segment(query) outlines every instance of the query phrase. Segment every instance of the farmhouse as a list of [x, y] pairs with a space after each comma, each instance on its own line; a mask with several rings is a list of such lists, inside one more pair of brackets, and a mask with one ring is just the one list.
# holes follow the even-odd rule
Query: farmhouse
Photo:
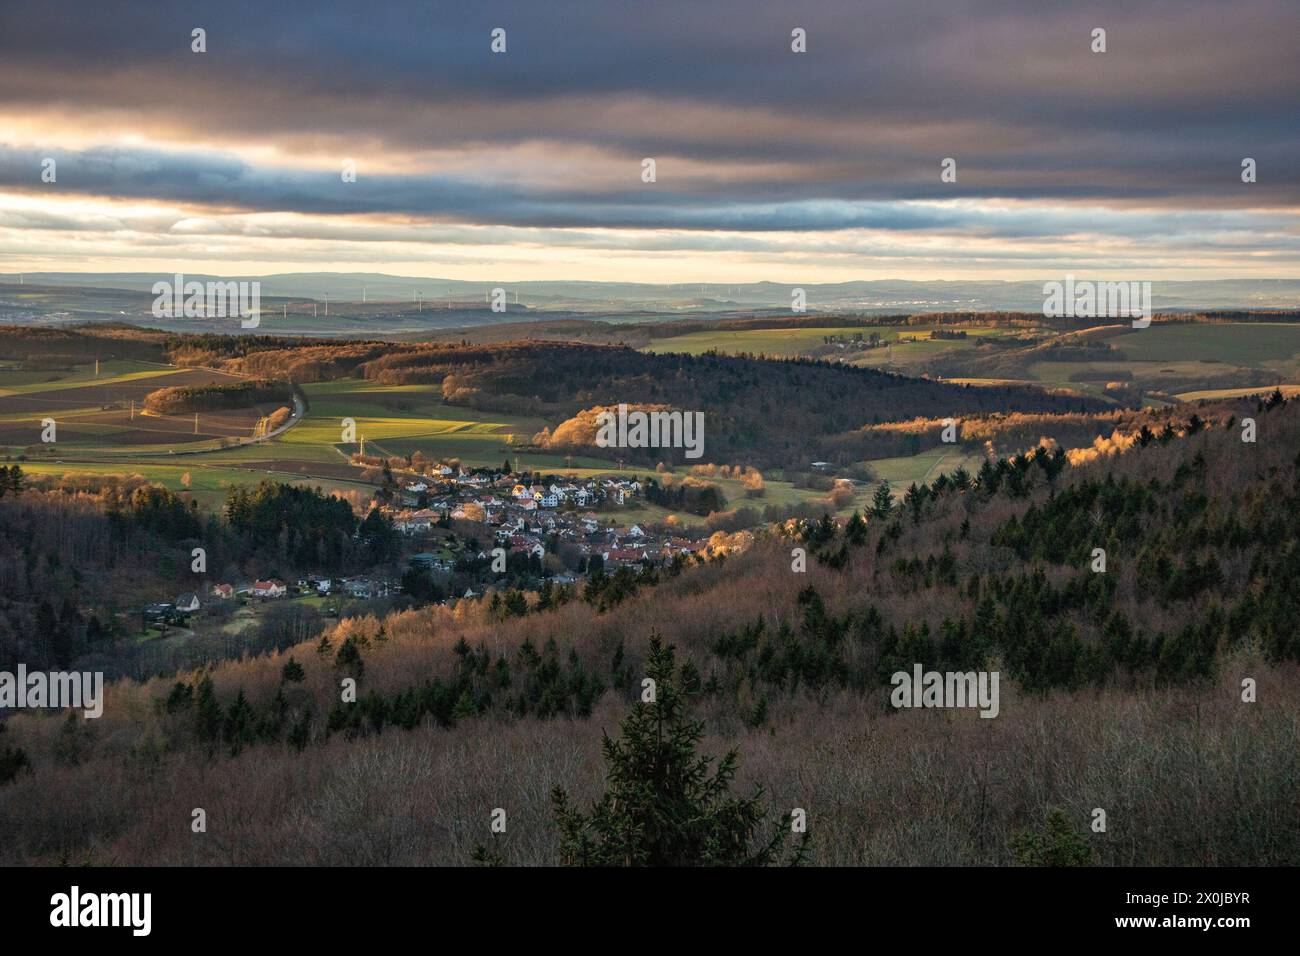
[[277, 598], [282, 597], [288, 592], [283, 582], [276, 579], [266, 581], [260, 580], [254, 582], [250, 588], [250, 592], [254, 597], [269, 598]]
[[175, 605], [176, 609], [181, 612], [186, 613], [194, 612], [200, 609], [200, 602], [198, 596], [193, 593], [186, 593], [177, 598]]

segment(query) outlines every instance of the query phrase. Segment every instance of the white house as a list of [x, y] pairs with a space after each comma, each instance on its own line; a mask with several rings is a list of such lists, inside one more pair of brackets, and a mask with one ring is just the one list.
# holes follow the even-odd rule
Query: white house
[[283, 597], [288, 591], [282, 581], [272, 579], [268, 581], [259, 580], [254, 582], [250, 588], [250, 592], [254, 597], [271, 598]]
[[200, 606], [200, 602], [198, 596], [193, 593], [186, 593], [176, 599], [175, 606], [178, 611], [185, 612], [193, 612], [199, 610]]

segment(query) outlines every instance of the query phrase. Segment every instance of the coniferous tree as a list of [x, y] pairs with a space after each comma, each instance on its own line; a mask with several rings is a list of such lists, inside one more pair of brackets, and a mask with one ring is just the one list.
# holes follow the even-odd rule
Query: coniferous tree
[[231, 756], [235, 755], [253, 739], [253, 712], [241, 687], [226, 716], [224, 726], [224, 737], [230, 748]]
[[1011, 841], [1019, 865], [1056, 867], [1071, 866], [1086, 866], [1095, 862], [1093, 853], [1060, 809], [1052, 809], [1038, 830], [1026, 830], [1018, 832]]
[[845, 526], [845, 537], [848, 543], [855, 546], [860, 546], [865, 542], [867, 531], [866, 525], [856, 509]]
[[303, 681], [305, 677], [305, 671], [301, 664], [290, 657], [282, 669], [282, 682], [291, 682], [295, 683]]
[[[767, 865], [780, 862], [792, 833], [788, 819], [770, 823], [761, 802], [762, 790], [749, 798], [731, 796], [730, 785], [736, 773], [737, 752], [731, 750], [713, 768], [713, 759], [696, 753], [704, 726], [689, 716], [686, 698], [675, 683], [675, 650], [652, 635], [646, 673], [655, 682], [653, 703], [638, 701], [622, 724], [620, 740], [605, 735], [603, 749], [608, 768], [606, 792], [587, 814], [570, 806], [566, 792], [557, 786], [552, 792], [553, 809], [561, 834], [561, 861], [566, 865], [607, 866]], [[802, 863], [808, 845], [805, 836], [787, 857], [790, 863]]]
[[873, 497], [871, 512], [876, 518], [883, 519], [888, 517], [892, 510], [892, 492], [888, 480], [883, 480], [877, 488]]
[[[33, 772], [29, 756], [23, 748], [7, 746], [0, 747], [0, 786], [13, 781], [21, 771]], [[5, 733], [6, 727], [4, 722], [0, 722], [0, 734]]]
[[364, 671], [364, 664], [355, 637], [349, 636], [340, 647], [335, 660], [335, 665], [338, 670], [358, 680], [360, 679]]
[[196, 711], [196, 733], [200, 741], [213, 744], [219, 739], [223, 722], [222, 709], [216, 699], [213, 683], [208, 675], [204, 675], [197, 687], [195, 695]]

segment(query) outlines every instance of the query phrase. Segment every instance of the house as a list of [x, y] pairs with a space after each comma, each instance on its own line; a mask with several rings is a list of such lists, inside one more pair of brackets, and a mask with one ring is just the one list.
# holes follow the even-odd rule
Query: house
[[634, 563], [638, 562], [642, 559], [643, 555], [641, 551], [630, 548], [624, 548], [622, 549], [614, 549], [604, 553], [604, 557], [606, 561], [612, 561], [624, 563]]
[[173, 619], [175, 615], [175, 610], [171, 604], [165, 603], [155, 603], [146, 606], [143, 610], [144, 617], [149, 621], [169, 621]]
[[426, 508], [406, 514], [396, 520], [394, 524], [397, 530], [404, 534], [428, 533], [439, 518], [438, 514], [432, 510]]
[[214, 584], [211, 589], [213, 596], [222, 600], [228, 600], [234, 598], [234, 590], [231, 584]]
[[254, 597], [269, 598], [277, 598], [282, 597], [288, 592], [283, 582], [277, 579], [254, 581], [250, 588], [250, 592]]
[[708, 550], [708, 541], [697, 541], [693, 542], [682, 539], [675, 538], [665, 547], [665, 551], [675, 551], [682, 554], [691, 554]]
[[344, 588], [346, 592], [350, 597], [366, 599], [376, 595], [379, 589], [373, 582], [366, 579], [353, 579], [344, 581]]
[[645, 537], [645, 533], [638, 525], [634, 524], [627, 532], [627, 536], [631, 538], [641, 538]]
[[428, 486], [424, 481], [420, 481], [405, 485], [405, 491], [413, 493], [422, 493], [428, 491]]
[[541, 543], [524, 539], [520, 539], [519, 536], [513, 536], [510, 540], [510, 549], [511, 553], [524, 553], [541, 558], [545, 557], [545, 548]]
[[178, 597], [175, 603], [176, 609], [183, 613], [189, 613], [198, 611], [201, 605], [197, 595], [193, 593], [186, 593]]
[[425, 552], [414, 554], [409, 558], [409, 562], [412, 567], [424, 568], [431, 571], [445, 571], [450, 569], [454, 563], [455, 557], [449, 550], [445, 549], [439, 553]]

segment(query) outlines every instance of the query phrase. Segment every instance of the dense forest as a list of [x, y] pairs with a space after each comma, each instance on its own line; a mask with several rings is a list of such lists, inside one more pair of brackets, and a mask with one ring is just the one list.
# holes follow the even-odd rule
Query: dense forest
[[[652, 662], [652, 631], [676, 648], [674, 682], [703, 722], [700, 747], [713, 754], [739, 749], [738, 789], [766, 786], [771, 807], [808, 809], [808, 857], [818, 863], [1022, 863], [1045, 821], [1067, 830], [1080, 862], [1170, 864], [1300, 863], [1300, 728], [1294, 578], [1300, 563], [1300, 403], [1274, 398], [1212, 423], [1190, 415], [1163, 435], [1138, 432], [1112, 454], [1077, 459], [1042, 448], [910, 487], [898, 504], [885, 496], [844, 524], [825, 518], [776, 524], [740, 552], [643, 572], [596, 573], [573, 594], [520, 594], [348, 620], [291, 649], [165, 680], [114, 684], [100, 721], [22, 716], [8, 722], [5, 745], [23, 764], [0, 789], [0, 855], [6, 863], [73, 858], [124, 863], [465, 863], [477, 852], [491, 807], [509, 806], [512, 834], [485, 854], [512, 863], [553, 863], [575, 849], [543, 798], [555, 786], [578, 804], [599, 797], [602, 729], [624, 720]], [[1000, 716], [891, 709], [888, 675], [915, 666], [995, 670], [1004, 676]], [[222, 827], [220, 841], [193, 841], [182, 824], [199, 805]], [[68, 797], [93, 781], [103, 796], [90, 817]], [[1087, 814], [1100, 805], [1111, 815], [1108, 833], [1090, 833]], [[1242, 415], [1255, 419], [1258, 441], [1243, 441]], [[340, 683], [356, 681], [356, 702], [340, 699]]]

